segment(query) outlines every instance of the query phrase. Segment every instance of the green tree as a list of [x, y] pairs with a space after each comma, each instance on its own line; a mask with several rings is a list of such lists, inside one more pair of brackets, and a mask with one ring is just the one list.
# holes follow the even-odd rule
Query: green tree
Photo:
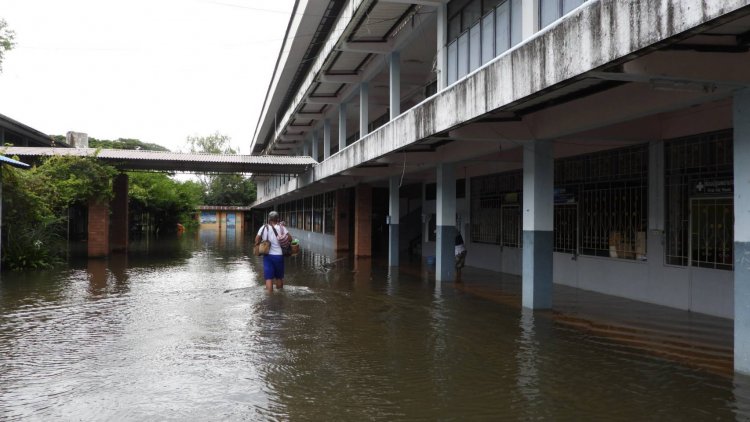
[[232, 205], [243, 206], [248, 205], [255, 201], [256, 197], [256, 186], [253, 181], [239, 174], [225, 174], [213, 176], [206, 194], [205, 204], [210, 205]]
[[206, 136], [188, 136], [187, 141], [190, 152], [195, 153], [227, 154], [235, 154], [238, 152], [233, 148], [231, 146], [231, 139], [229, 136], [216, 132], [214, 134]]
[[111, 179], [116, 173], [116, 169], [97, 161], [92, 157], [53, 156], [49, 158], [39, 165], [29, 170], [20, 170], [3, 165], [3, 219], [2, 258], [4, 267], [12, 269], [37, 268], [48, 268], [60, 262], [66, 251], [63, 235], [68, 207], [75, 204], [84, 204], [91, 200], [108, 201], [112, 196]]
[[0, 72], [2, 72], [2, 64], [5, 57], [5, 52], [12, 50], [15, 46], [15, 32], [8, 28], [7, 23], [4, 19], [0, 18]]
[[199, 183], [192, 181], [180, 182], [173, 179], [166, 174], [160, 173], [133, 172], [128, 174], [130, 179], [129, 190], [129, 201], [131, 216], [136, 220], [145, 213], [151, 216], [152, 228], [157, 233], [170, 233], [175, 231], [178, 223], [188, 227], [197, 225], [194, 220], [193, 216], [198, 205], [203, 202], [203, 189]]
[[[125, 138], [119, 138], [115, 140], [100, 139], [89, 137], [89, 147], [93, 148], [116, 149], [138, 150], [161, 151], [171, 151], [168, 149], [158, 144], [144, 142], [137, 139]], [[66, 142], [66, 137], [63, 135], [51, 135], [51, 137], [55, 142], [62, 143]]]
[[[205, 205], [248, 205], [256, 200], [256, 186], [253, 181], [239, 174], [223, 174], [219, 175], [199, 175], [198, 179], [203, 187], [205, 195]], [[237, 152], [231, 145], [231, 137], [217, 132], [207, 136], [188, 136], [187, 141], [188, 148], [191, 153], [236, 154]]]

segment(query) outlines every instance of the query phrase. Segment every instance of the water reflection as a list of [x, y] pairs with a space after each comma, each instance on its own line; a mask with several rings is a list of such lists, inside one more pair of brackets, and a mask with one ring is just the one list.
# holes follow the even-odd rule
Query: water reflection
[[[327, 255], [312, 249], [288, 260], [285, 290], [267, 294], [263, 288], [260, 259], [249, 254], [249, 241], [217, 232], [133, 243], [130, 254], [75, 263], [70, 270], [45, 273], [4, 274], [0, 287], [0, 420], [218, 420], [504, 420], [549, 419], [556, 420], [729, 419], [746, 420], [750, 414], [749, 378], [721, 376], [697, 370], [637, 347], [635, 329], [626, 343], [600, 327], [604, 323], [583, 317], [587, 299], [601, 305], [601, 298], [578, 293], [569, 313], [533, 312], [518, 308], [518, 286], [493, 274], [465, 271], [462, 284], [437, 283], [418, 266], [393, 269], [376, 260]], [[619, 302], [617, 312], [594, 306], [596, 318], [624, 316], [631, 305]], [[666, 312], [638, 310], [655, 327]], [[669, 328], [699, 322], [669, 317]], [[659, 346], [655, 337], [641, 337], [653, 346]], [[714, 336], [720, 325], [707, 324]], [[598, 329], [583, 329], [584, 321]]]

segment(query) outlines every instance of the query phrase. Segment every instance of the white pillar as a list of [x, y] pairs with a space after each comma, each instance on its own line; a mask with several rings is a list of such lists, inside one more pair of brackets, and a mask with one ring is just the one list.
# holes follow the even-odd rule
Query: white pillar
[[456, 196], [455, 167], [453, 163], [440, 163], [437, 167], [436, 228], [436, 281], [445, 281], [453, 279], [455, 272], [455, 242], [456, 230], [455, 226], [456, 222]]
[[339, 133], [339, 151], [342, 151], [346, 146], [347, 130], [346, 113], [346, 103], [341, 103], [339, 106], [339, 127], [338, 125]]
[[323, 144], [324, 152], [323, 150], [324, 160], [329, 158], [331, 150], [331, 129], [330, 120], [326, 118], [323, 123]]
[[744, 89], [735, 93], [733, 100], [733, 116], [734, 136], [733, 149], [734, 171], [734, 318], [734, 368], [736, 372], [750, 373], [750, 211], [750, 144], [750, 89]]
[[360, 133], [359, 137], [362, 138], [368, 134], [369, 114], [369, 82], [362, 82], [360, 86]]
[[447, 26], [448, 22], [447, 15], [447, 3], [441, 3], [437, 8], [437, 78], [438, 90], [441, 90], [448, 86], [447, 79], [446, 51], [447, 31]]
[[552, 142], [547, 140], [538, 140], [523, 145], [523, 226], [522, 301], [524, 307], [532, 309], [549, 309], [552, 305], [553, 217], [554, 197], [553, 191], [554, 179], [554, 164]]
[[539, 31], [540, 22], [539, 7], [539, 0], [524, 0], [522, 3], [522, 39], [525, 40], [529, 38]]
[[312, 158], [316, 161], [318, 161], [319, 152], [318, 151], [318, 136], [316, 131], [313, 131], [312, 134], [311, 142]]
[[399, 266], [399, 218], [400, 212], [399, 205], [399, 193], [401, 178], [399, 174], [395, 176], [391, 176], [389, 180], [389, 247], [388, 256], [389, 266]]
[[390, 120], [392, 120], [401, 114], [400, 107], [401, 96], [400, 95], [400, 54], [398, 51], [390, 52]]

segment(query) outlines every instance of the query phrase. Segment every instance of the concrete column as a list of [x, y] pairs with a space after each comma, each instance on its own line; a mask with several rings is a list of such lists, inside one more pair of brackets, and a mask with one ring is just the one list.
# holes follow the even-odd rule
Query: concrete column
[[355, 189], [355, 226], [354, 253], [356, 257], [371, 257], [372, 202], [372, 188], [368, 185], [358, 185]]
[[447, 85], [446, 45], [447, 37], [447, 26], [448, 22], [447, 15], [447, 3], [442, 3], [437, 6], [437, 79], [438, 91], [444, 89]]
[[339, 121], [338, 125], [339, 133], [339, 151], [342, 151], [346, 146], [347, 131], [346, 116], [346, 103], [341, 103], [339, 106]]
[[128, 248], [129, 239], [128, 220], [128, 188], [129, 182], [128, 175], [124, 173], [120, 173], [113, 179], [113, 189], [114, 197], [111, 206], [112, 211], [111, 220], [111, 245], [112, 251], [125, 252]]
[[88, 257], [106, 257], [109, 252], [109, 208], [108, 204], [99, 202], [92, 199], [88, 205]]
[[303, 141], [302, 146], [303, 155], [306, 156], [310, 156], [310, 150], [309, 146], [310, 146], [307, 141]]
[[368, 126], [369, 122], [369, 82], [362, 82], [360, 86], [360, 124], [359, 137], [362, 138], [368, 134], [369, 132]]
[[456, 213], [455, 166], [451, 163], [440, 163], [437, 167], [436, 226], [436, 281], [447, 281], [453, 279], [455, 272], [455, 241], [456, 231], [455, 227], [456, 221], [455, 217]]
[[390, 85], [390, 120], [392, 120], [396, 117], [401, 114], [400, 107], [400, 54], [398, 51], [390, 52]]
[[525, 40], [529, 38], [539, 31], [540, 22], [539, 7], [539, 0], [524, 0], [522, 3], [522, 39]]
[[649, 262], [657, 265], [649, 265], [649, 275], [650, 279], [657, 279], [663, 277], [664, 248], [663, 244], [664, 222], [664, 207], [665, 183], [664, 168], [665, 164], [664, 149], [664, 142], [660, 140], [649, 143], [648, 193], [648, 230], [646, 240], [646, 253]]
[[318, 149], [318, 135], [316, 131], [312, 132], [311, 144], [312, 158], [314, 158], [316, 162], [317, 161], [318, 161], [319, 154]]
[[[0, 240], [2, 237], [2, 229], [1, 231], [2, 225], [2, 183], [3, 185], [2, 171], [3, 165], [0, 164]], [[0, 264], [1, 262], [2, 255], [0, 251]], [[1, 263], [0, 265], [0, 270], [1, 268]], [[0, 131], [2, 131], [1, 127]], [[1, 241], [0, 244], [1, 246]]]
[[335, 214], [335, 228], [334, 232], [335, 242], [335, 250], [338, 251], [349, 250], [349, 224], [350, 218], [349, 211], [350, 197], [348, 189], [340, 189], [336, 191]]
[[389, 266], [399, 266], [399, 214], [400, 216], [399, 202], [400, 176], [391, 176], [389, 180], [389, 215], [390, 219], [389, 228], [389, 249], [388, 256]]
[[331, 150], [331, 125], [330, 120], [326, 118], [323, 123], [323, 127], [324, 149], [324, 159], [326, 159], [330, 156]]
[[553, 216], [554, 196], [553, 192], [554, 178], [554, 165], [552, 145], [551, 141], [545, 140], [532, 142], [524, 145], [523, 158], [523, 224], [522, 303], [524, 307], [532, 309], [547, 309], [552, 307], [553, 237]]
[[734, 366], [736, 372], [750, 373], [750, 211], [750, 165], [750, 102], [750, 89], [744, 89], [735, 93], [733, 101], [734, 153], [734, 280]]

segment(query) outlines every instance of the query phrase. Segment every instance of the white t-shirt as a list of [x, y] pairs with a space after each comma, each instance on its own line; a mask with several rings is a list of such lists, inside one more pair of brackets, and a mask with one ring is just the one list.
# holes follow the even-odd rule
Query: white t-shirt
[[[266, 240], [270, 241], [271, 245], [269, 255], [283, 255], [279, 242], [270, 224], [266, 224], [259, 229], [258, 235], [261, 236], [261, 240]], [[273, 226], [278, 234], [279, 237], [282, 237], [288, 232], [285, 227], [279, 224]]]

